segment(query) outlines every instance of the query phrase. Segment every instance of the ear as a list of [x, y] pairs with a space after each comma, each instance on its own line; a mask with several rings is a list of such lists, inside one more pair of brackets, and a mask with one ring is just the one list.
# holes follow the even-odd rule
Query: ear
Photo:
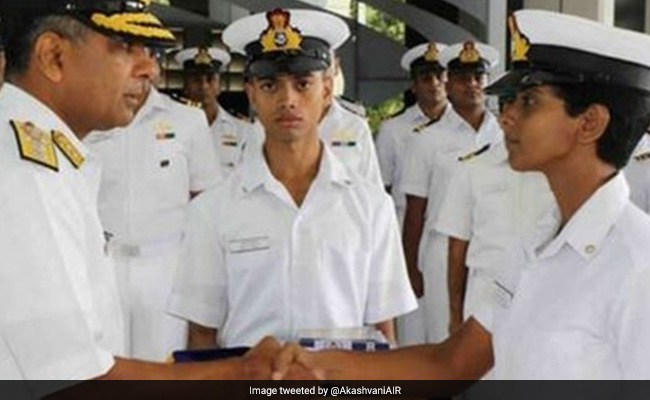
[[54, 32], [48, 31], [39, 36], [34, 46], [33, 60], [35, 68], [44, 76], [49, 80], [55, 83], [61, 82], [64, 78], [64, 61], [71, 49], [72, 44], [69, 40]]
[[257, 109], [256, 102], [255, 93], [255, 89], [253, 85], [252, 80], [250, 81], [245, 82], [244, 87], [251, 109], [255, 111]]
[[580, 129], [578, 135], [578, 141], [583, 144], [595, 143], [604, 133], [609, 125], [611, 118], [610, 110], [605, 106], [601, 104], [591, 104], [580, 116]]
[[332, 75], [323, 73], [323, 93], [325, 104], [330, 104], [333, 99], [334, 91], [334, 79]]

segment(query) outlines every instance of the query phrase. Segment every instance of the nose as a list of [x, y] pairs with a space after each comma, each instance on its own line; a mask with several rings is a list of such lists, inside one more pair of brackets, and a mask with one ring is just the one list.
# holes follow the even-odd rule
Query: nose
[[297, 106], [298, 93], [289, 82], [285, 83], [281, 83], [278, 89], [278, 102], [279, 106], [283, 109], [295, 109]]
[[134, 68], [134, 75], [139, 78], [145, 79], [151, 81], [155, 81], [160, 73], [160, 67], [154, 54], [144, 46], [138, 45], [132, 48], [131, 54], [133, 58]]
[[513, 101], [507, 101], [502, 103], [500, 112], [499, 117], [499, 121], [501, 125], [504, 129], [508, 127], [512, 127], [516, 119], [516, 115], [514, 103]]

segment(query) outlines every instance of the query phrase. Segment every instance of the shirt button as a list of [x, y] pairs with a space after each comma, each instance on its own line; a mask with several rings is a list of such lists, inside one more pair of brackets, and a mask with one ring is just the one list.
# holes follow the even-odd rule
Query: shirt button
[[592, 245], [587, 245], [585, 248], [585, 253], [589, 255], [593, 254], [596, 250], [596, 246]]

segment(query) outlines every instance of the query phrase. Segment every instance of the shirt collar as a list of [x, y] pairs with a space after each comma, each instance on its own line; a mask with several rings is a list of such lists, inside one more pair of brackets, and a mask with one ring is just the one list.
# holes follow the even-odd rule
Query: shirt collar
[[159, 92], [155, 87], [151, 87], [150, 91], [145, 102], [141, 108], [137, 113], [136, 120], [139, 120], [147, 115], [151, 110], [158, 109], [167, 109], [168, 105], [165, 101], [164, 95]]
[[[263, 146], [255, 146], [255, 149], [251, 151], [251, 156], [248, 162], [243, 164], [241, 168], [243, 180], [243, 188], [245, 192], [249, 193], [262, 186], [268, 189], [278, 184], [277, 180], [272, 174], [269, 168], [263, 153]], [[320, 163], [318, 174], [313, 184], [329, 182], [346, 187], [352, 185], [353, 181], [350, 173], [344, 165], [333, 153], [327, 145], [323, 144], [323, 151]]]
[[89, 152], [87, 148], [72, 131], [68, 125], [53, 111], [47, 106], [31, 94], [16, 86], [10, 83], [5, 83], [0, 91], [0, 108], [9, 119], [30, 122], [40, 129], [61, 132], [74, 146], [81, 154], [84, 158], [88, 158]]
[[586, 260], [590, 260], [598, 254], [608, 234], [619, 218], [629, 200], [629, 188], [623, 174], [619, 173], [598, 189], [582, 206], [569, 221], [557, 237], [551, 240], [549, 244], [542, 249], [537, 249], [538, 259], [554, 256], [565, 244], [571, 247]]

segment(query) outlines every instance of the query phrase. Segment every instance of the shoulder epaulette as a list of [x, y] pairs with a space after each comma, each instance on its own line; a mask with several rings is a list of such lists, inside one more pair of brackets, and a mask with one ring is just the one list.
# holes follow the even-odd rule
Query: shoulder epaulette
[[344, 98], [338, 98], [338, 102], [343, 108], [352, 113], [363, 118], [367, 118], [367, 111], [365, 107], [361, 104]]
[[458, 161], [463, 162], [465, 162], [477, 157], [484, 153], [489, 149], [491, 145], [490, 144], [486, 144], [486, 145], [479, 149], [459, 158]]
[[650, 160], [650, 151], [634, 156], [634, 158], [635, 160], [640, 162], [643, 161]]
[[11, 120], [10, 123], [15, 133], [20, 155], [22, 159], [34, 162], [58, 172], [59, 168], [58, 158], [52, 137], [52, 133], [40, 129], [30, 122], [26, 122]]
[[408, 107], [403, 107], [402, 109], [395, 113], [387, 117], [386, 120], [395, 118], [404, 114], [408, 109]]
[[85, 158], [82, 154], [66, 136], [62, 133], [57, 131], [52, 132], [53, 141], [74, 167], [77, 169], [85, 162]]
[[427, 122], [415, 127], [413, 130], [414, 133], [419, 133], [426, 129], [427, 128], [433, 125], [439, 121], [441, 117], [437, 117], [439, 118], [434, 118], [428, 121]]
[[173, 94], [169, 96], [174, 100], [184, 105], [196, 108], [198, 108], [202, 109], [202, 104], [201, 102], [193, 101], [182, 96], [176, 95], [177, 94]]

